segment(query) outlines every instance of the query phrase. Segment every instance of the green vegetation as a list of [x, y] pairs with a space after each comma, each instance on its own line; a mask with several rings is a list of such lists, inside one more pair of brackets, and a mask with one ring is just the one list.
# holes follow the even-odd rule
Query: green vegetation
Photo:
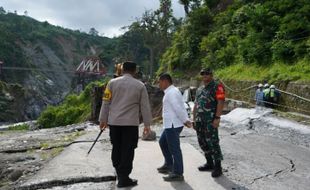
[[[25, 92], [21, 85], [15, 84], [8, 84], [1, 81], [0, 82], [0, 121], [14, 121], [18, 120], [23, 117], [22, 115], [22, 111], [16, 113], [15, 109], [16, 110], [18, 110], [18, 108], [22, 107], [24, 102], [24, 99], [23, 99]], [[6, 110], [4, 111], [1, 110]]]
[[309, 64], [306, 60], [302, 60], [292, 65], [288, 65], [284, 63], [276, 63], [269, 65], [264, 66], [256, 64], [252, 64], [246, 65], [241, 63], [229, 66], [222, 69], [217, 70], [216, 74], [218, 78], [224, 79], [245, 80], [252, 80], [257, 81], [266, 80], [272, 83], [278, 81], [310, 81], [310, 68]]
[[40, 145], [41, 149], [48, 149], [50, 147], [49, 143], [45, 142], [41, 142]]
[[[0, 10], [0, 61], [4, 61], [4, 66], [9, 67], [23, 67], [36, 69], [41, 66], [43, 61], [47, 66], [51, 66], [54, 62], [50, 60], [55, 59], [55, 56], [64, 63], [63, 68], [66, 69], [70, 69], [72, 65], [76, 65], [85, 57], [92, 55], [91, 50], [93, 47], [97, 52], [97, 56], [104, 58], [102, 61], [108, 66], [112, 64], [112, 60], [115, 56], [115, 50], [118, 39], [112, 39], [96, 35], [90, 35], [84, 32], [77, 30], [72, 30], [52, 25], [47, 22], [40, 22], [28, 16], [23, 15], [18, 15], [14, 13], [7, 13]], [[3, 80], [13, 83], [23, 84], [28, 75], [32, 74], [45, 76], [47, 74], [36, 71], [30, 71], [26, 72], [22, 71], [18, 71], [6, 70], [3, 74]], [[33, 61], [39, 61], [32, 58], [33, 53], [37, 54], [42, 54], [50, 58], [50, 59], [39, 60], [40, 64]], [[29, 55], [29, 50], [34, 51]], [[53, 57], [49, 57], [51, 53], [53, 54]], [[50, 50], [46, 51], [47, 46]], [[51, 50], [52, 52], [47, 52]]]
[[[186, 16], [184, 20], [173, 17], [171, 5], [171, 0], [159, 0], [160, 4], [159, 9], [145, 11], [142, 16], [130, 25], [123, 28], [127, 31], [119, 37], [111, 39], [99, 36], [95, 28], [91, 28], [89, 34], [76, 30], [65, 29], [51, 25], [47, 22], [39, 22], [27, 16], [22, 16], [12, 13], [8, 13], [2, 8], [0, 14], [0, 58], [10, 66], [34, 66], [22, 49], [25, 45], [43, 42], [54, 51], [58, 57], [67, 62], [68, 58], [60, 41], [70, 40], [73, 53], [86, 56], [91, 46], [96, 46], [100, 51], [97, 55], [106, 63], [120, 62], [126, 60], [132, 60], [139, 63], [144, 73], [151, 74], [158, 69], [157, 74], [167, 71], [179, 77], [185, 77], [184, 71], [198, 71], [202, 66], [215, 68], [222, 74], [227, 66], [229, 70], [237, 68], [247, 73], [249, 68], [275, 68], [281, 65], [286, 65], [291, 68], [298, 67], [302, 61], [304, 66], [309, 67], [310, 43], [310, 2], [306, 0], [280, 0], [276, 1], [262, 0], [182, 0], [178, 1], [183, 5]], [[295, 76], [290, 78], [273, 74], [267, 75], [273, 80], [307, 80], [303, 73], [297, 74], [291, 70], [282, 75]], [[21, 82], [26, 76], [7, 72], [6, 77], [13, 77], [14, 81]], [[277, 73], [279, 69], [276, 69], [270, 73]], [[244, 78], [237, 79], [246, 79], [247, 74], [243, 74]], [[44, 51], [38, 47], [37, 51]]]
[[240, 80], [260, 80], [267, 79], [275, 81], [280, 80], [290, 81], [301, 80], [309, 81], [310, 59], [310, 1], [304, 0], [291, 1], [287, 0], [270, 1], [266, 0], [235, 0], [229, 5], [230, 1], [220, 0], [216, 1], [210, 0], [204, 0], [202, 4], [197, 8], [189, 12], [187, 17], [181, 28], [174, 35], [172, 44], [163, 55], [161, 61], [161, 66], [158, 72], [167, 71], [173, 73], [187, 70], [194, 70], [198, 71], [201, 67], [211, 67], [216, 69], [219, 77]]
[[54, 157], [55, 157], [61, 153], [64, 149], [63, 147], [60, 147], [52, 149], [51, 156]]
[[91, 91], [94, 86], [100, 86], [105, 84], [107, 80], [102, 82], [99, 81], [92, 82], [86, 86], [85, 90], [79, 95], [73, 94], [67, 96], [62, 104], [58, 106], [48, 106], [46, 110], [44, 110], [38, 119], [38, 124], [45, 128], [49, 128], [67, 125], [86, 121], [90, 117], [91, 111]]
[[172, 7], [171, 0], [159, 0], [160, 5], [158, 9], [154, 10], [147, 10], [143, 13], [141, 17], [136, 19], [131, 25], [123, 28], [127, 30], [123, 35], [118, 38], [117, 48], [115, 49], [117, 54], [117, 59], [122, 61], [125, 60], [131, 60], [135, 61], [142, 67], [142, 71], [146, 74], [153, 76], [158, 68], [159, 67], [158, 63], [161, 56], [166, 48], [170, 46], [173, 33], [178, 29], [181, 24], [182, 19], [178, 19], [173, 16], [173, 12]]
[[40, 154], [40, 158], [43, 160], [47, 160], [52, 158], [55, 157], [61, 153], [64, 149], [63, 147], [56, 147], [58, 148], [54, 148], [51, 150], [45, 151]]
[[9, 126], [8, 130], [13, 131], [20, 131], [29, 130], [29, 125], [27, 124], [21, 124], [19, 125]]
[[[260, 0], [180, 0], [186, 14], [185, 19], [178, 19], [174, 17], [170, 0], [159, 0], [159, 7], [155, 10], [147, 10], [130, 25], [124, 27], [125, 33], [112, 39], [100, 36], [95, 28], [91, 28], [89, 34], [77, 30], [73, 30], [51, 25], [47, 22], [39, 22], [27, 16], [22, 16], [12, 13], [8, 13], [0, 6], [0, 60], [10, 67], [28, 67], [35, 68], [49, 66], [66, 70], [74, 67], [83, 58], [92, 54], [90, 50], [95, 49], [99, 58], [110, 67], [108, 71], [112, 72], [113, 64], [127, 60], [131, 60], [137, 62], [144, 73], [153, 77], [155, 73], [170, 72], [175, 78], [183, 78], [198, 77], [197, 74], [201, 67], [211, 67], [215, 69], [217, 77], [222, 79], [268, 81], [272, 82], [281, 81], [310, 81], [310, 0], [280, 0], [276, 1]], [[28, 90], [25, 84], [30, 75], [35, 76], [38, 83], [35, 87], [42, 96], [50, 95], [52, 90], [56, 90], [45, 85], [45, 81], [54, 77], [41, 71], [18, 72], [6, 70], [3, 76], [4, 81], [17, 82], [16, 90], [8, 90], [5, 84], [0, 81], [0, 109], [7, 112], [0, 112], [0, 122], [9, 119], [21, 120], [23, 113], [16, 119], [16, 110], [24, 110], [17, 106], [23, 104], [24, 91]], [[71, 124], [87, 120], [90, 113], [90, 87], [89, 85], [81, 95], [70, 94], [60, 106], [50, 106], [43, 112], [38, 121], [42, 127], [47, 128]], [[58, 68], [51, 59], [56, 58], [65, 63]], [[38, 57], [46, 57], [34, 64], [31, 56]], [[30, 50], [36, 53], [29, 55]]]
[[80, 136], [86, 133], [85, 131], [79, 132], [81, 131], [76, 131], [78, 132], [75, 132], [71, 134], [64, 137], [63, 141], [68, 142], [72, 142], [73, 141]]

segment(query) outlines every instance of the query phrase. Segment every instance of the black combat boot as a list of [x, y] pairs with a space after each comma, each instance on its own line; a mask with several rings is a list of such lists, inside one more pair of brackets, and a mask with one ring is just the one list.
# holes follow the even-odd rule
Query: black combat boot
[[219, 160], [217, 161], [215, 161], [215, 166], [213, 171], [211, 175], [213, 178], [216, 178], [222, 175], [223, 173], [222, 172], [221, 161]]
[[129, 187], [136, 186], [138, 184], [136, 179], [132, 179], [128, 177], [124, 178], [119, 178], [119, 180], [117, 186], [117, 187], [121, 188], [122, 187]]
[[203, 165], [198, 167], [198, 170], [201, 171], [212, 171], [214, 168], [214, 164], [213, 160], [211, 156], [207, 156], [206, 159], [207, 159], [207, 163]]

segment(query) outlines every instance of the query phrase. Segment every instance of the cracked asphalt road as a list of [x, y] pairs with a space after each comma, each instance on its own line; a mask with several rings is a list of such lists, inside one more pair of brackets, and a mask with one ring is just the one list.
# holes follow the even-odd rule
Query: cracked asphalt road
[[[255, 109], [242, 109], [242, 108], [222, 119], [219, 130], [220, 138], [220, 143], [224, 156], [223, 166], [224, 172], [224, 177], [238, 186], [234, 189], [276, 189], [274, 190], [297, 189], [304, 190], [310, 188], [310, 126], [304, 125], [300, 126], [300, 124], [275, 115], [269, 110], [259, 114], [255, 114]], [[190, 143], [202, 153], [197, 142], [196, 132], [192, 129], [184, 128], [181, 134], [181, 142]], [[162, 130], [160, 124], [153, 127], [159, 137]], [[204, 163], [196, 163], [197, 167]]]
[[[236, 189], [273, 189], [277, 190], [292, 189], [297, 189], [304, 190], [309, 188], [310, 184], [310, 152], [309, 148], [291, 143], [287, 141], [275, 137], [262, 135], [258, 133], [245, 134], [237, 133], [235, 135], [231, 135], [232, 131], [230, 128], [220, 127], [220, 143], [224, 156], [223, 166], [224, 172], [224, 176], [237, 185]], [[195, 134], [194, 129], [184, 129], [181, 141], [191, 143], [196, 149], [200, 150]], [[196, 163], [197, 167], [205, 163]]]
[[[224, 171], [224, 176], [215, 180], [221, 181], [230, 182], [235, 185], [235, 189], [241, 190], [248, 189], [273, 189], [278, 190], [295, 189], [299, 190], [309, 189], [310, 185], [310, 132], [310, 126], [305, 126], [301, 131], [299, 125], [284, 118], [277, 117], [271, 113], [257, 117], [247, 117], [244, 120], [241, 116], [237, 122], [230, 119], [224, 119], [219, 130], [221, 147], [224, 155], [223, 167]], [[193, 145], [196, 149], [200, 150], [197, 140], [195, 131], [192, 129], [185, 128], [181, 135], [181, 142]], [[78, 183], [63, 187], [56, 187], [52, 189], [73, 189], [85, 187], [96, 187], [101, 184], [105, 184], [104, 189], [112, 189], [113, 182], [106, 182], [104, 183]], [[27, 157], [27, 152], [23, 153], [10, 154], [0, 153], [5, 156], [10, 155], [16, 155], [16, 164], [20, 163], [17, 158], [21, 158], [25, 157], [25, 162], [31, 162], [31, 165], [35, 165], [38, 159], [35, 157]], [[157, 124], [152, 127], [159, 137], [162, 128], [161, 124]], [[107, 134], [102, 142], [108, 147], [110, 147]], [[84, 143], [75, 143], [65, 148], [66, 149], [73, 146], [78, 147]], [[15, 142], [6, 141], [8, 142], [3, 141], [4, 144], [11, 144]], [[205, 163], [194, 163], [198, 166]], [[14, 167], [14, 163], [10, 163], [10, 167]], [[249, 114], [252, 110], [245, 110]], [[292, 125], [292, 129], [284, 126], [288, 126]], [[54, 134], [53, 130], [48, 132]], [[101, 151], [110, 151], [108, 149]]]
[[[300, 131], [299, 124], [274, 116], [271, 112], [265, 115], [263, 114], [254, 119], [250, 118], [242, 122], [228, 121], [224, 119], [219, 130], [220, 136], [220, 143], [224, 156], [223, 166], [224, 170], [224, 176], [239, 186], [235, 189], [273, 189], [277, 190], [290, 189], [298, 189], [302, 190], [309, 189], [310, 185], [310, 132], [309, 134], [310, 126], [300, 126], [306, 128]], [[194, 130], [185, 128], [181, 135], [183, 135], [182, 142], [188, 142], [200, 150]], [[287, 125], [292, 125], [292, 128], [285, 128], [282, 123], [277, 122], [279, 119]], [[198, 166], [204, 163], [197, 163]]]

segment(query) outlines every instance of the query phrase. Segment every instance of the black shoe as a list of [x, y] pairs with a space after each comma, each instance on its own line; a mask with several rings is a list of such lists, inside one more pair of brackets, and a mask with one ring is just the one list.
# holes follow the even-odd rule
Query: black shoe
[[121, 180], [119, 181], [117, 185], [117, 187], [121, 188], [122, 187], [127, 187], [136, 186], [138, 184], [137, 181], [138, 180], [127, 178], [129, 179]]
[[184, 179], [183, 175], [176, 174], [172, 173], [171, 173], [167, 176], [163, 177], [164, 181], [184, 181]]
[[216, 178], [222, 175], [223, 173], [222, 172], [221, 161], [217, 161], [216, 160], [215, 165], [213, 172], [211, 174], [212, 177], [215, 178]]
[[206, 157], [207, 163], [199, 167], [198, 168], [199, 171], [212, 171], [214, 168], [214, 162], [211, 156], [207, 156], [206, 154]]
[[209, 164], [207, 163], [203, 165], [198, 167], [198, 170], [201, 171], [212, 171], [214, 169], [214, 165], [213, 164]]
[[164, 174], [169, 174], [167, 173], [171, 172], [171, 170], [168, 166], [164, 165], [162, 166], [158, 168], [157, 167], [158, 172]]

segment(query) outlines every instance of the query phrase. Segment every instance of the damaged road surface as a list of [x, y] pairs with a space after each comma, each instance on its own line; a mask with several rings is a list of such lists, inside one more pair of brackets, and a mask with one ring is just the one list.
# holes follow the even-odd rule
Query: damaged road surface
[[3, 131], [0, 135], [0, 157], [0, 173], [1, 177], [0, 186], [0, 190], [15, 189], [50, 189], [54, 188], [73, 189], [78, 189], [74, 186], [82, 186], [89, 189], [94, 189], [93, 186], [102, 188], [109, 189], [114, 186], [115, 176], [111, 166], [110, 155], [111, 145], [110, 145], [107, 132], [104, 133], [98, 141], [99, 149], [95, 147], [91, 154], [87, 157], [87, 152], [98, 132], [98, 126], [90, 123], [85, 123], [50, 129], [44, 129], [33, 131]]
[[[198, 145], [195, 130], [185, 128], [181, 134], [181, 138], [184, 163], [184, 169], [185, 182], [164, 183], [161, 175], [157, 173], [156, 168], [162, 165], [163, 161], [158, 142], [150, 142], [140, 141], [136, 150], [132, 177], [138, 179], [138, 186], [131, 189], [171, 189], [186, 190], [225, 189], [238, 190], [255, 189], [274, 189], [278, 190], [293, 189], [309, 189], [310, 183], [310, 127], [275, 115], [271, 110], [262, 110], [258, 112], [254, 109], [237, 108], [224, 116], [222, 118], [219, 130], [221, 147], [224, 155], [223, 167], [224, 175], [219, 178], [215, 179], [210, 176], [210, 172], [198, 172], [197, 167], [205, 163], [203, 155]], [[115, 189], [116, 177], [111, 161], [111, 145], [109, 141], [108, 130], [104, 131], [91, 153], [87, 157], [87, 152], [99, 131], [97, 126], [86, 123], [73, 126], [47, 130], [43, 133], [38, 131], [27, 132], [23, 134], [11, 134], [1, 135], [1, 164], [2, 176], [10, 175], [16, 181], [0, 186], [0, 189], [27, 189], [76, 190]], [[58, 156], [50, 159], [42, 159], [39, 153], [56, 150], [63, 147]], [[162, 127], [160, 123], [152, 126], [159, 138]], [[43, 134], [49, 138], [39, 143], [34, 139], [40, 139]], [[75, 129], [84, 126], [81, 134], [75, 135]], [[69, 137], [78, 136], [66, 141], [59, 141]], [[29, 149], [26, 153], [23, 149]], [[55, 139], [52, 144], [51, 138]], [[32, 138], [28, 138], [31, 133]]]
[[270, 110], [264, 110], [258, 111], [254, 109], [237, 108], [222, 118], [220, 132], [222, 149], [224, 153], [224, 168], [226, 169], [225, 176], [238, 184], [249, 189], [301, 189], [299, 190], [309, 189], [310, 185], [310, 126], [299, 124], [299, 123], [275, 116]]
[[31, 190], [40, 189], [97, 189], [99, 188], [110, 189], [114, 186], [114, 182], [116, 179], [110, 157], [111, 146], [108, 140], [108, 132], [105, 131], [90, 154], [86, 154], [98, 132], [98, 127], [94, 126], [93, 128], [88, 130], [87, 134], [80, 137], [76, 140], [78, 143], [72, 144], [68, 147], [59, 155], [45, 165], [40, 171], [25, 182], [22, 182], [20, 186], [16, 189], [26, 190], [27, 189]]

